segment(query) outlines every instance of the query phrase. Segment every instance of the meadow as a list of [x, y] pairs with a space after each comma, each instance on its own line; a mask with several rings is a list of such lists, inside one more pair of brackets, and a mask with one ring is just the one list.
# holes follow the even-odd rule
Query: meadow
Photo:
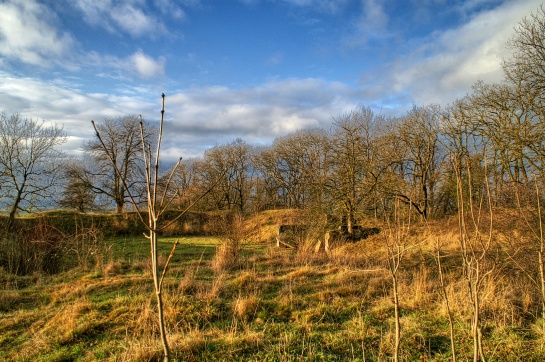
[[[165, 262], [176, 239], [179, 243], [165, 278], [165, 318], [174, 361], [387, 361], [391, 359], [395, 342], [395, 321], [392, 274], [388, 266], [392, 234], [385, 224], [381, 233], [359, 242], [346, 244], [329, 253], [277, 248], [273, 242], [276, 219], [269, 214], [247, 224], [253, 235], [242, 241], [235, 259], [226, 264], [222, 238], [206, 236], [161, 237], [159, 245], [161, 263]], [[158, 334], [148, 244], [144, 237], [134, 236], [104, 237], [100, 254], [91, 264], [78, 266], [50, 275], [41, 272], [20, 277], [0, 270], [0, 361], [160, 361], [162, 352]], [[453, 337], [457, 359], [463, 361], [472, 359], [471, 304], [461, 262], [457, 218], [411, 226], [400, 237], [403, 254], [397, 276], [401, 332], [400, 359], [404, 361], [452, 361], [449, 310], [453, 318]], [[490, 361], [540, 361], [545, 359], [545, 341], [541, 316], [539, 287], [532, 282], [530, 267], [535, 256], [530, 250], [533, 240], [517, 214], [496, 214], [492, 258], [495, 264], [480, 288], [483, 355]], [[437, 261], [437, 250], [442, 260], [440, 274]]]

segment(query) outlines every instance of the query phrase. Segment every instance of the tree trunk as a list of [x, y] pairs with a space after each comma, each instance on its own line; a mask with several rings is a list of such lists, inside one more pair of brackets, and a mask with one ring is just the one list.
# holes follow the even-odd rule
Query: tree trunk
[[394, 362], [398, 362], [399, 360], [400, 338], [401, 330], [399, 310], [399, 298], [398, 293], [397, 276], [394, 274], [392, 274], [393, 288], [394, 303], [395, 321], [395, 337], [394, 358]]
[[170, 350], [166, 334], [166, 329], [164, 321], [164, 316], [162, 296], [162, 290], [156, 290], [156, 295], [158, 311], [158, 315], [160, 331], [161, 341], [163, 347], [164, 355], [164, 362], [168, 362], [170, 358]]
[[23, 182], [17, 193], [17, 195], [10, 211], [9, 215], [6, 229], [8, 233], [10, 233], [14, 231], [15, 227], [15, 216], [17, 212], [18, 208], [19, 205], [22, 199], [22, 195], [27, 182], [24, 181]]
[[158, 318], [160, 333], [161, 342], [163, 347], [164, 355], [163, 362], [168, 362], [170, 359], [170, 350], [166, 333], [166, 329], [164, 321], [164, 314], [162, 296], [162, 282], [161, 277], [159, 274], [159, 270], [157, 250], [157, 244], [156, 223], [153, 219], [150, 223], [153, 229], [150, 232], [150, 237], [152, 260], [152, 271], [156, 297], [157, 301], [158, 314]]
[[473, 326], [473, 350], [474, 354], [473, 359], [474, 362], [479, 362], [480, 357], [480, 353], [479, 332], [480, 328], [479, 307], [478, 294], [479, 293], [475, 292], [474, 299], [474, 304], [473, 309], [474, 307]]

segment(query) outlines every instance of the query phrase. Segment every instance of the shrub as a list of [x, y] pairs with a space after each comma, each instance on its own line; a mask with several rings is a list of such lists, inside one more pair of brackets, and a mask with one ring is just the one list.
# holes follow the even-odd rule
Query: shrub
[[42, 219], [38, 219], [36, 223], [30, 224], [17, 225], [14, 232], [9, 232], [5, 231], [2, 235], [0, 241], [0, 265], [8, 272], [13, 274], [24, 275], [30, 274], [34, 272], [43, 272], [49, 274], [57, 273], [62, 267], [62, 234], [51, 225]]

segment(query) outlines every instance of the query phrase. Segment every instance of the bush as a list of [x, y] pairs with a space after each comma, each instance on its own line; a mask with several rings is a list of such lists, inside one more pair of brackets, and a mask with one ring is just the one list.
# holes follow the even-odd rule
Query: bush
[[80, 220], [79, 225], [77, 224], [74, 232], [70, 234], [65, 234], [63, 239], [64, 251], [66, 255], [74, 255], [76, 258], [78, 266], [84, 269], [88, 269], [91, 267], [96, 267], [101, 268], [104, 264], [105, 260], [108, 256], [110, 248], [105, 242], [101, 228], [93, 224], [87, 227]]
[[4, 268], [9, 273], [21, 275], [25, 275], [37, 272], [43, 272], [49, 274], [57, 273], [62, 268], [62, 234], [48, 223], [42, 220], [30, 225], [18, 225], [15, 231], [10, 233], [6, 231], [2, 234], [0, 241], [0, 266]]

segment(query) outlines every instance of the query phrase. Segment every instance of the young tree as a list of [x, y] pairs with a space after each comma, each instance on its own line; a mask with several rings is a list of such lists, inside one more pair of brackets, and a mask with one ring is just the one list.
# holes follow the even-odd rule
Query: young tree
[[383, 238], [386, 245], [387, 253], [386, 266], [392, 281], [392, 291], [394, 311], [395, 337], [393, 356], [393, 361], [398, 362], [401, 342], [401, 325], [400, 306], [399, 283], [399, 274], [402, 261], [410, 246], [407, 241], [410, 230], [411, 223], [410, 206], [408, 211], [408, 215], [403, 215], [401, 211], [399, 199], [396, 198], [393, 213], [387, 220], [387, 230], [384, 234]]
[[29, 119], [18, 114], [13, 114], [9, 116], [5, 113], [0, 113], [0, 174], [2, 178], [2, 195], [1, 201], [9, 211], [9, 215], [7, 223], [7, 231], [13, 231], [15, 217], [18, 211], [30, 211], [40, 207], [40, 203], [51, 197], [51, 189], [59, 183], [62, 166], [62, 152], [56, 148], [67, 140], [61, 126], [56, 125], [48, 126], [44, 123]]
[[450, 153], [451, 162], [456, 175], [456, 189], [458, 218], [459, 242], [461, 253], [461, 265], [464, 277], [467, 283], [467, 294], [471, 309], [471, 322], [473, 345], [473, 362], [485, 361], [482, 339], [482, 319], [483, 295], [486, 286], [494, 275], [497, 265], [496, 256], [493, 252], [496, 247], [496, 241], [493, 235], [494, 227], [494, 218], [489, 181], [489, 175], [486, 155], [488, 140], [480, 136], [474, 127], [470, 104], [467, 99], [457, 102], [451, 109], [449, 117], [444, 119], [445, 129], [445, 145]]
[[[153, 281], [158, 313], [158, 321], [165, 362], [170, 361], [170, 347], [168, 341], [164, 319], [163, 302], [163, 283], [169, 263], [174, 254], [178, 241], [174, 242], [172, 250], [164, 265], [160, 269], [158, 254], [157, 233], [169, 227], [181, 217], [216, 185], [212, 183], [208, 189], [197, 197], [182, 211], [173, 219], [166, 222], [160, 223], [163, 215], [179, 195], [177, 191], [170, 193], [172, 182], [181, 164], [181, 158], [173, 167], [166, 177], [162, 179], [160, 172], [160, 158], [161, 144], [163, 132], [165, 95], [162, 93], [162, 105], [160, 126], [158, 131], [156, 144], [151, 144], [147, 139], [150, 133], [145, 131], [144, 124], [141, 120], [139, 126], [140, 139], [138, 143], [141, 148], [141, 160], [144, 166], [143, 175], [143, 181], [145, 192], [146, 205], [145, 210], [141, 210], [127, 178], [121, 177], [124, 169], [120, 168], [116, 162], [117, 148], [112, 148], [104, 139], [98, 126], [92, 121], [102, 153], [110, 163], [136, 211], [138, 216], [147, 229], [145, 236], [150, 242], [150, 249]], [[224, 176], [220, 174], [220, 179]]]

